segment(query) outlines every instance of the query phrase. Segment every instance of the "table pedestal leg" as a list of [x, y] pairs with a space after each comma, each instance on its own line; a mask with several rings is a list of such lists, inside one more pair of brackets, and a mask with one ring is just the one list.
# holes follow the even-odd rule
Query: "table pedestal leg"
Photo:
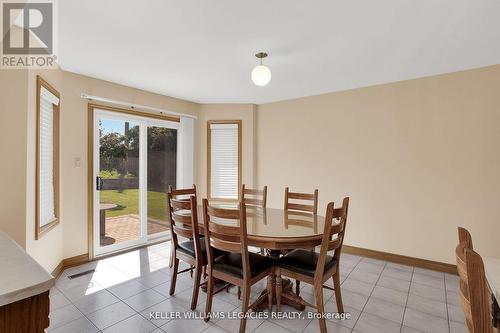
[[[304, 311], [305, 307], [301, 302], [301, 297], [296, 295], [293, 291], [293, 283], [290, 279], [282, 278], [282, 288], [281, 305], [285, 304], [290, 306], [300, 311]], [[268, 298], [264, 297], [261, 301], [252, 308], [253, 311], [262, 311], [268, 309]], [[276, 299], [276, 282], [274, 274], [268, 277], [268, 279], [271, 279], [272, 291], [271, 290], [272, 298], [272, 303], [273, 305], [277, 304]], [[260, 296], [262, 296], [268, 291], [263, 290]]]
[[[290, 306], [300, 311], [304, 311], [305, 307], [302, 301], [301, 297], [296, 295], [293, 291], [293, 283], [290, 279], [284, 278], [282, 280], [282, 288], [281, 305], [285, 304]], [[271, 286], [273, 290], [269, 290], [272, 296], [272, 303], [273, 305], [277, 304], [276, 297], [276, 277], [273, 272], [268, 278], [268, 286]], [[262, 311], [268, 308], [268, 301], [267, 297], [265, 297], [251, 309], [254, 311]], [[274, 259], [278, 259], [282, 251], [280, 250], [267, 250], [267, 255]], [[262, 291], [260, 297], [262, 297], [268, 291]]]

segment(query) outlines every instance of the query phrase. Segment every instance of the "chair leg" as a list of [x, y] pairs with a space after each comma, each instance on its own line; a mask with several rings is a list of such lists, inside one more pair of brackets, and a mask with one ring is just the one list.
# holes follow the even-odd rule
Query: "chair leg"
[[195, 276], [193, 288], [193, 292], [191, 306], [191, 310], [192, 310], [196, 309], [199, 292], [201, 280], [202, 272], [203, 267], [196, 266], [195, 271]]
[[282, 287], [282, 283], [281, 272], [279, 268], [276, 271], [276, 298], [277, 312], [280, 312], [281, 302]]
[[190, 276], [192, 279], [193, 275], [193, 267], [195, 266], [191, 265], [190, 266], [191, 270], [190, 271]]
[[300, 294], [300, 281], [298, 280], [296, 280], [296, 295], [299, 296]]
[[175, 253], [174, 256], [174, 261], [172, 275], [171, 279], [169, 295], [173, 295], [175, 292], [176, 285], [176, 281], [178, 273], [179, 259], [175, 258]]
[[316, 302], [318, 313], [321, 315], [319, 319], [320, 332], [323, 333], [327, 333], [326, 322], [324, 316], [323, 316], [325, 312], [324, 309], [323, 290], [322, 286], [315, 286]]
[[239, 301], [241, 298], [241, 287], [238, 286], [237, 293], [237, 297]]
[[340, 278], [340, 274], [338, 273], [332, 277], [334, 285], [335, 295], [337, 307], [337, 309], [339, 313], [343, 313], [344, 312], [342, 299], [341, 295]]
[[169, 263], [169, 267], [172, 268], [173, 266], [173, 264], [175, 256], [175, 252], [174, 248], [173, 243], [171, 240], [170, 254]]
[[210, 316], [212, 305], [214, 286], [214, 281], [211, 269], [208, 274], [207, 296], [205, 312], [205, 317], [204, 319], [206, 322], [210, 320]]
[[242, 319], [240, 321], [240, 326], [239, 333], [245, 333], [246, 325], [246, 315], [248, 311], [251, 287], [247, 285], [243, 287], [242, 311], [243, 315]]

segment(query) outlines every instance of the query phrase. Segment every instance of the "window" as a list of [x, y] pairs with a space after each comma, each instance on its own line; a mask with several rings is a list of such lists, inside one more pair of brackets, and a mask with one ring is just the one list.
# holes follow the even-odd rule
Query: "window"
[[37, 75], [37, 90], [36, 103], [37, 114], [36, 181], [36, 229], [35, 236], [37, 240], [44, 233], [59, 223], [59, 93], [49, 84]]
[[208, 164], [208, 195], [210, 198], [223, 199], [232, 199], [237, 200], [241, 183], [241, 121], [237, 120], [235, 121], [209, 121], [207, 130], [208, 132], [207, 148]]

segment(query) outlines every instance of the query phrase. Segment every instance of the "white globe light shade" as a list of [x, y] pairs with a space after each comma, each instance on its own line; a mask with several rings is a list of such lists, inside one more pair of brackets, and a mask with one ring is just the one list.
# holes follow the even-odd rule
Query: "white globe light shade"
[[271, 72], [269, 68], [267, 66], [263, 65], [257, 65], [252, 71], [251, 76], [252, 80], [256, 86], [264, 86], [268, 84], [270, 82], [271, 78]]

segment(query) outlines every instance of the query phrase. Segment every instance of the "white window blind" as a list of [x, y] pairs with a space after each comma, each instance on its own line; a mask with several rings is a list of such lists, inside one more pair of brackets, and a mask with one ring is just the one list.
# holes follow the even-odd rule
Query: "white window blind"
[[39, 138], [39, 225], [42, 227], [52, 222], [56, 219], [55, 205], [55, 190], [54, 167], [54, 105], [59, 105], [59, 99], [43, 87], [41, 87], [40, 96]]
[[195, 121], [193, 118], [185, 117], [180, 117], [178, 141], [177, 160], [177, 188], [190, 188], [194, 183], [194, 141]]
[[210, 180], [211, 198], [238, 199], [239, 161], [239, 133], [238, 124], [210, 124], [210, 132], [211, 169]]

